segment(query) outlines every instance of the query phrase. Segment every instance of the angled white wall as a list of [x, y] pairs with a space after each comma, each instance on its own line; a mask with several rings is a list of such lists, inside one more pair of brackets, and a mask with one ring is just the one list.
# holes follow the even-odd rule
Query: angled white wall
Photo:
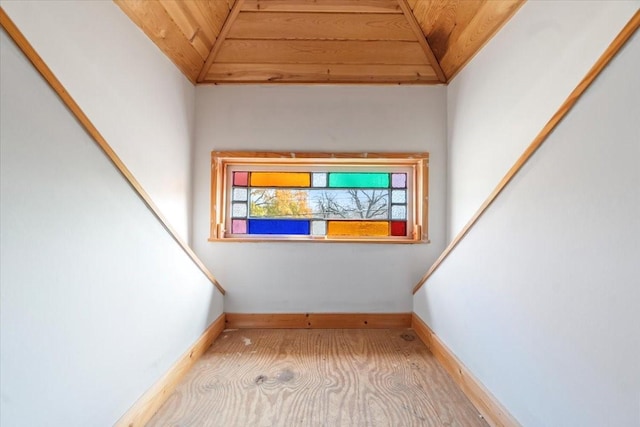
[[1, 186], [0, 225], [0, 349], [0, 424], [8, 426], [70, 426], [111, 425], [155, 382], [223, 311], [222, 296], [176, 243], [18, 49], [2, 31], [0, 37], [0, 179]]
[[534, 138], [556, 111], [640, 5], [638, 0], [626, 1], [592, 0], [585, 1], [563, 0], [545, 1], [529, 0], [513, 17], [452, 81], [447, 88], [448, 154], [448, 185], [447, 198], [448, 212], [447, 241], [451, 240], [463, 227]]
[[183, 239], [187, 240], [190, 229], [191, 158], [193, 139], [194, 102], [195, 88], [139, 28], [111, 1], [71, 1], [49, 0], [15, 1], [2, 0], [0, 4], [120, 157]]
[[[433, 261], [444, 246], [445, 138], [445, 87], [391, 86], [209, 86], [196, 88], [196, 145], [194, 161], [194, 230], [192, 238], [195, 251], [216, 274], [228, 291], [225, 301], [227, 312], [409, 312], [412, 308], [411, 288], [423, 272], [425, 262]], [[208, 243], [210, 214], [210, 154], [211, 150], [358, 152], [399, 151], [430, 151], [430, 244], [404, 245], [338, 243]]]
[[414, 310], [524, 426], [590, 427], [640, 425], [640, 262], [640, 123], [640, 34], [635, 35], [468, 234], [415, 296]]

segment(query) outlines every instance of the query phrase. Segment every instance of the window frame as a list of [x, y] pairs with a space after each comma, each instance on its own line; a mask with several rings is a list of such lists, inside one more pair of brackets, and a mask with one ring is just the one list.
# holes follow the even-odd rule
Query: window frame
[[[211, 151], [211, 182], [210, 229], [209, 242], [285, 242], [378, 243], [405, 244], [429, 243], [428, 226], [429, 154], [425, 152], [413, 153], [330, 153], [308, 152], [260, 152], [238, 151]], [[376, 168], [410, 167], [413, 171], [412, 192], [406, 196], [411, 199], [411, 207], [413, 224], [411, 237], [336, 237], [288, 236], [232, 237], [226, 236], [227, 213], [231, 195], [228, 168], [242, 166], [253, 168], [261, 166], [275, 167], [280, 166], [306, 166], [314, 167], [325, 166], [329, 168], [337, 166], [369, 166]]]

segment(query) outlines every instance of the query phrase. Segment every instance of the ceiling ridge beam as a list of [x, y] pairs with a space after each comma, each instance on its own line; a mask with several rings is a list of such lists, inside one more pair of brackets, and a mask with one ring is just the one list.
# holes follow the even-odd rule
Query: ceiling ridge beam
[[239, 13], [245, 0], [236, 0], [225, 21], [218, 36], [215, 41], [209, 54], [197, 78], [197, 82], [200, 83], [204, 80], [220, 49]]
[[429, 62], [432, 66], [440, 82], [445, 83], [447, 82], [447, 78], [435, 55], [428, 42], [426, 37], [423, 32], [406, 0], [397, 0], [400, 7], [411, 28], [417, 37], [417, 40], [425, 54]]

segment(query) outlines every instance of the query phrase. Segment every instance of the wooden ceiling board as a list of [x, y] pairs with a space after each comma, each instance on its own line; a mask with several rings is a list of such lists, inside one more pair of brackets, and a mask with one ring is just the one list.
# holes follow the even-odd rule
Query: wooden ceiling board
[[217, 83], [258, 82], [278, 83], [285, 82], [310, 83], [439, 83], [438, 78], [430, 65], [381, 65], [361, 64], [357, 65], [339, 64], [242, 64], [214, 63], [210, 69], [203, 83]]
[[411, 8], [416, 20], [420, 25], [425, 35], [428, 35], [432, 30], [434, 25], [437, 21], [442, 10], [446, 7], [448, 3], [451, 3], [458, 0], [407, 0], [407, 2]]
[[191, 82], [196, 83], [197, 77], [205, 61], [198, 51], [184, 36], [181, 30], [171, 18], [164, 7], [158, 2], [149, 2], [142, 0], [114, 0], [127, 16], [142, 29], [145, 33], [174, 63]]
[[453, 33], [465, 27], [475, 13], [485, 0], [414, 0], [412, 10], [438, 60], [442, 58], [446, 52]]
[[205, 77], [209, 69], [215, 60], [218, 53], [225, 40], [227, 35], [236, 19], [245, 0], [236, 0], [224, 21], [224, 22], [216, 40], [199, 73], [197, 79], [200, 83]]
[[404, 64], [429, 64], [418, 42], [390, 41], [329, 41], [273, 40], [236, 40], [228, 39], [223, 43], [215, 62], [224, 63], [272, 63], [283, 64], [296, 63], [355, 64], [387, 64], [391, 65]]
[[207, 21], [209, 22], [216, 37], [219, 35], [234, 5], [236, 0], [177, 0], [182, 1], [193, 2], [197, 8], [207, 15]]
[[519, 8], [526, 0], [113, 0], [177, 66], [194, 83], [248, 82], [307, 82], [420, 83], [434, 84], [449, 82], [460, 70]]
[[524, 3], [524, 0], [502, 0], [500, 1], [486, 1], [481, 6], [465, 28], [461, 31], [456, 39], [450, 41], [447, 51], [440, 61], [440, 65], [450, 81], [456, 75], [491, 38], [516, 12]]
[[242, 9], [243, 11], [266, 12], [314, 12], [337, 13], [403, 13], [395, 0], [289, 0], [247, 0]]
[[205, 39], [210, 50], [219, 34], [224, 23], [235, 1], [236, 0], [158, 0], [182, 30], [186, 38], [190, 40], [197, 36]]
[[413, 15], [410, 7], [406, 0], [397, 0], [403, 12], [405, 18], [410, 26], [428, 61], [432, 66], [440, 82], [445, 83], [446, 81], [446, 77], [426, 38], [422, 32], [420, 26]]
[[215, 36], [211, 37], [211, 28], [206, 25], [203, 27], [202, 22], [198, 22], [198, 17], [205, 18], [198, 10], [195, 14], [189, 8], [186, 2], [171, 0], [159, 0], [160, 3], [174, 22], [180, 29], [183, 35], [199, 53], [204, 61], [206, 59], [215, 40]]
[[416, 37], [405, 17], [398, 14], [314, 13], [271, 12], [269, 13], [241, 12], [235, 21], [227, 37], [231, 39], [274, 39], [293, 40], [297, 39], [340, 40], [388, 40], [415, 41]]

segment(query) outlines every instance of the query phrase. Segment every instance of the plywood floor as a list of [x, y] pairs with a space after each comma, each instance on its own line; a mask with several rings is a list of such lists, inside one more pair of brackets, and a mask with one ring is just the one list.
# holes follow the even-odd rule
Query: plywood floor
[[251, 330], [245, 329], [224, 332], [188, 374], [148, 425], [153, 426], [328, 426], [381, 426], [488, 426], [475, 409], [433, 357], [412, 330], [402, 329], [380, 330]]

